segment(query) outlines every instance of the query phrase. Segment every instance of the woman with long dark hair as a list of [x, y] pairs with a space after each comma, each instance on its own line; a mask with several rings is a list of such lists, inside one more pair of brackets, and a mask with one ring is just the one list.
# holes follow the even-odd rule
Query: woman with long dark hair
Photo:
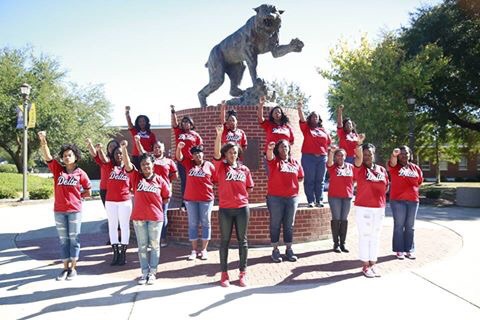
[[[146, 152], [153, 152], [153, 147], [157, 139], [150, 127], [150, 121], [148, 116], [144, 115], [138, 115], [135, 120], [135, 123], [132, 123], [130, 112], [130, 106], [125, 106], [125, 113], [129, 131], [131, 135], [133, 142], [136, 135], [140, 136], [140, 140], [143, 147]], [[133, 143], [133, 147], [132, 154], [133, 163], [136, 167], [140, 167], [139, 160], [141, 154], [137, 147], [136, 143]]]
[[221, 138], [223, 131], [223, 125], [216, 126], [216, 136], [214, 150], [214, 163], [216, 171], [216, 180], [218, 184], [219, 212], [220, 236], [220, 258], [221, 276], [220, 285], [224, 287], [229, 286], [230, 282], [228, 272], [228, 253], [230, 240], [233, 226], [235, 226], [239, 249], [239, 268], [240, 272], [239, 277], [239, 284], [243, 287], [247, 285], [246, 273], [248, 249], [247, 232], [250, 213], [248, 203], [248, 194], [252, 190], [254, 185], [250, 171], [246, 166], [238, 162], [239, 157], [242, 149], [236, 144], [229, 142], [222, 146], [221, 143]]

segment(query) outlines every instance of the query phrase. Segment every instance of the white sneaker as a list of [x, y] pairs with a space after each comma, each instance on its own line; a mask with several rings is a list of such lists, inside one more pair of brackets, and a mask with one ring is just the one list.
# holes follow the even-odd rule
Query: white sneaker
[[197, 256], [197, 254], [195, 250], [192, 250], [191, 253], [187, 258], [187, 260], [192, 261], [190, 260], [195, 260]]
[[365, 277], [369, 278], [373, 278], [375, 277], [375, 273], [372, 271], [371, 267], [367, 267], [367, 268], [362, 269], [362, 271]]
[[396, 252], [396, 255], [397, 259], [402, 260], [404, 259], [404, 253], [402, 252]]
[[143, 275], [142, 273], [142, 275], [138, 281], [138, 285], [145, 285], [147, 283], [148, 279], [148, 273], [147, 275]]
[[409, 259], [415, 260], [416, 258], [416, 256], [414, 252], [409, 252], [404, 255]]
[[155, 283], [156, 279], [156, 275], [154, 273], [150, 273], [148, 276], [148, 278], [146, 284], [149, 285], [153, 285]]
[[376, 265], [372, 265], [370, 268], [370, 270], [374, 273], [375, 277], [381, 277], [381, 274], [379, 270]]
[[208, 254], [207, 250], [202, 250], [201, 252], [200, 259], [203, 260], [207, 260], [208, 258]]

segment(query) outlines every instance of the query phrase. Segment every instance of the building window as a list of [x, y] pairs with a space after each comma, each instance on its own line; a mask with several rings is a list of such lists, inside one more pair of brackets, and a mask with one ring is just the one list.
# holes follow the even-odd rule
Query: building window
[[430, 171], [430, 162], [428, 161], [421, 161], [420, 166], [422, 171]]
[[458, 164], [458, 170], [461, 171], [467, 171], [468, 169], [468, 165], [467, 158], [464, 156], [462, 156], [459, 163]]
[[446, 161], [441, 160], [439, 164], [440, 171], [447, 171], [448, 169], [448, 162]]

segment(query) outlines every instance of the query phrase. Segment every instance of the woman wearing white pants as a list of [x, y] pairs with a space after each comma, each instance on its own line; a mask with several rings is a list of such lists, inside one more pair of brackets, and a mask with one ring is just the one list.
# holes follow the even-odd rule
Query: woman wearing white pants
[[386, 192], [388, 188], [388, 176], [385, 168], [374, 163], [375, 159], [375, 146], [369, 144], [361, 145], [366, 136], [359, 134], [359, 142], [356, 151], [354, 174], [357, 184], [357, 194], [355, 200], [355, 208], [356, 220], [359, 236], [359, 257], [362, 262], [362, 271], [365, 276], [369, 278], [380, 276], [376, 263], [378, 254], [379, 238], [383, 220], [385, 215], [386, 197]]
[[[120, 147], [115, 147], [112, 153], [113, 157], [111, 161], [101, 165], [110, 167], [110, 173], [107, 179], [107, 193], [105, 205], [107, 214], [110, 242], [112, 246], [113, 256], [112, 261], [109, 265], [124, 265], [126, 262], [126, 252], [130, 236], [130, 219], [132, 208], [132, 203], [130, 199], [130, 180], [128, 174], [126, 173], [122, 158], [122, 151]], [[121, 241], [119, 240], [118, 229], [119, 224], [121, 232]]]

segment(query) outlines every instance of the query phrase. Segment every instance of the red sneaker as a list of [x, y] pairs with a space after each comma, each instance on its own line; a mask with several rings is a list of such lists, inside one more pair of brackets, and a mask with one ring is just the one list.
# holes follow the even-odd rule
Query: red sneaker
[[220, 285], [223, 287], [229, 287], [229, 285], [230, 285], [228, 272], [222, 272], [221, 275]]
[[239, 275], [239, 284], [241, 287], [245, 287], [247, 286], [246, 275], [246, 271], [241, 271]]

